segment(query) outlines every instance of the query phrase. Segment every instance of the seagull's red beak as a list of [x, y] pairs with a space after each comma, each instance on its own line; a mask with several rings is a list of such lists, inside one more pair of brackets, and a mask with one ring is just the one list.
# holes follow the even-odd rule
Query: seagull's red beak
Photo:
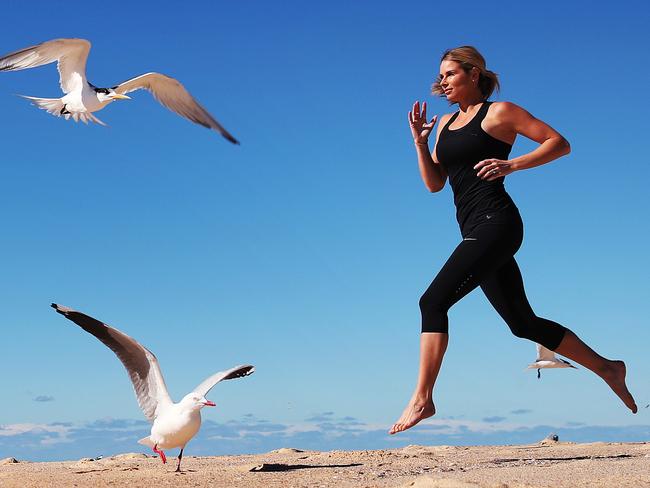
[[204, 404], [204, 406], [209, 406], [216, 407], [216, 404], [214, 402], [207, 400]]

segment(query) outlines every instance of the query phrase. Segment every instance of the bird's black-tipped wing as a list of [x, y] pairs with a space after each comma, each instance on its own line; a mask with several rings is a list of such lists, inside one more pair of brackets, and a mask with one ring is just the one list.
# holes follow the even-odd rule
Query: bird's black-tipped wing
[[173, 403], [169, 395], [157, 360], [155, 355], [132, 338], [118, 330], [82, 313], [60, 305], [52, 304], [51, 306], [58, 312], [94, 336], [112, 350], [124, 365], [133, 384], [138, 403], [147, 418], [152, 422], [159, 412]]
[[26, 69], [51, 63], [57, 61], [57, 66], [60, 76], [60, 86], [64, 93], [68, 93], [77, 89], [81, 89], [82, 84], [86, 82], [86, 63], [91, 44], [88, 40], [81, 39], [55, 39], [10, 53], [0, 58], [0, 71], [12, 71]]
[[239, 378], [247, 376], [254, 372], [254, 366], [250, 365], [240, 365], [225, 371], [216, 373], [209, 377], [196, 387], [193, 391], [204, 397], [215, 385], [221, 381], [226, 380]]
[[208, 111], [199, 104], [178, 80], [159, 73], [151, 72], [135, 77], [112, 88], [119, 94], [124, 94], [141, 89], [151, 92], [155, 99], [172, 111], [191, 121], [207, 128], [215, 130], [222, 134], [226, 139], [235, 144], [240, 144], [223, 126], [216, 121]]

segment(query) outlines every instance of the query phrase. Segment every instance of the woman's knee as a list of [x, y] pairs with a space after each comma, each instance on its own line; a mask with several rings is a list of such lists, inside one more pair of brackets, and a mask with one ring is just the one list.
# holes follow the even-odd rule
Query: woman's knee
[[566, 329], [561, 325], [549, 320], [534, 315], [529, 317], [520, 317], [519, 320], [509, 320], [507, 323], [512, 333], [517, 337], [530, 340], [553, 350], [556, 348], [564, 335]]
[[439, 332], [448, 333], [448, 321], [447, 314], [448, 308], [440, 301], [435, 299], [433, 294], [425, 292], [419, 300], [419, 306], [422, 318], [422, 332]]

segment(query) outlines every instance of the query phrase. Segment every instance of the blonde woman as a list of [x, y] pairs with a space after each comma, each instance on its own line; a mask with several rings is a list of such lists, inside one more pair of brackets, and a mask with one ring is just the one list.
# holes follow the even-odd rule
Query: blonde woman
[[[422, 330], [420, 345], [420, 362], [417, 386], [401, 417], [389, 430], [390, 435], [401, 432], [434, 415], [433, 389], [448, 342], [448, 309], [479, 285], [487, 298], [515, 335], [538, 343], [586, 367], [601, 377], [632, 412], [636, 414], [637, 406], [625, 383], [626, 367], [622, 361], [609, 360], [600, 356], [568, 329], [558, 323], [536, 316], [527, 300], [520, 272], [514, 257], [523, 239], [523, 225], [517, 208], [503, 186], [504, 177], [516, 171], [531, 169], [554, 160], [571, 152], [568, 141], [550, 126], [513, 103], [487, 101], [499, 84], [497, 74], [486, 69], [485, 59], [474, 47], [464, 46], [446, 51], [441, 58], [440, 73], [432, 90], [434, 94], [446, 97], [449, 103], [458, 105], [458, 111], [441, 117], [432, 151], [429, 147], [429, 139], [437, 120], [437, 115], [427, 122], [426, 104], [415, 103], [409, 114], [409, 122], [415, 145], [422, 180], [429, 191], [440, 192], [448, 178], [453, 191], [457, 218], [463, 238], [421, 298]], [[540, 144], [532, 151], [514, 158], [508, 158], [517, 135], [522, 135]]]

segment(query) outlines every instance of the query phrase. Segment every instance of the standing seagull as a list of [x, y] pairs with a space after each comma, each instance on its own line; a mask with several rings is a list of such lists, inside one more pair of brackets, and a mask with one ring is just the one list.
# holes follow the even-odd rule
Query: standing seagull
[[219, 381], [247, 376], [254, 372], [254, 367], [250, 365], [242, 365], [214, 374], [205, 380], [176, 404], [170, 399], [156, 356], [132, 338], [118, 330], [82, 313], [60, 305], [52, 304], [56, 311], [63, 315], [97, 338], [112, 350], [124, 365], [131, 379], [139, 405], [150, 422], [152, 422], [151, 435], [140, 440], [139, 443], [151, 447], [160, 457], [163, 463], [167, 463], [163, 449], [180, 448], [176, 472], [180, 472], [181, 460], [185, 446], [199, 430], [201, 423], [200, 410], [205, 406], [217, 405], [204, 397]]
[[529, 365], [526, 369], [537, 369], [537, 374], [538, 380], [541, 376], [540, 370], [543, 368], [571, 368], [578, 369], [567, 361], [561, 358], [557, 358], [554, 352], [537, 343], [537, 358], [535, 362]]
[[0, 59], [0, 71], [15, 71], [45, 65], [56, 61], [60, 77], [60, 85], [65, 97], [52, 99], [23, 96], [51, 114], [86, 123], [90, 120], [101, 125], [106, 125], [92, 114], [115, 100], [131, 99], [124, 94], [141, 89], [148, 90], [164, 106], [191, 121], [219, 132], [232, 143], [239, 144], [237, 140], [216, 121], [191, 95], [180, 82], [175, 79], [159, 73], [151, 72], [133, 78], [110, 88], [99, 88], [86, 81], [86, 63], [91, 45], [89, 41], [82, 39], [55, 39], [10, 53]]

